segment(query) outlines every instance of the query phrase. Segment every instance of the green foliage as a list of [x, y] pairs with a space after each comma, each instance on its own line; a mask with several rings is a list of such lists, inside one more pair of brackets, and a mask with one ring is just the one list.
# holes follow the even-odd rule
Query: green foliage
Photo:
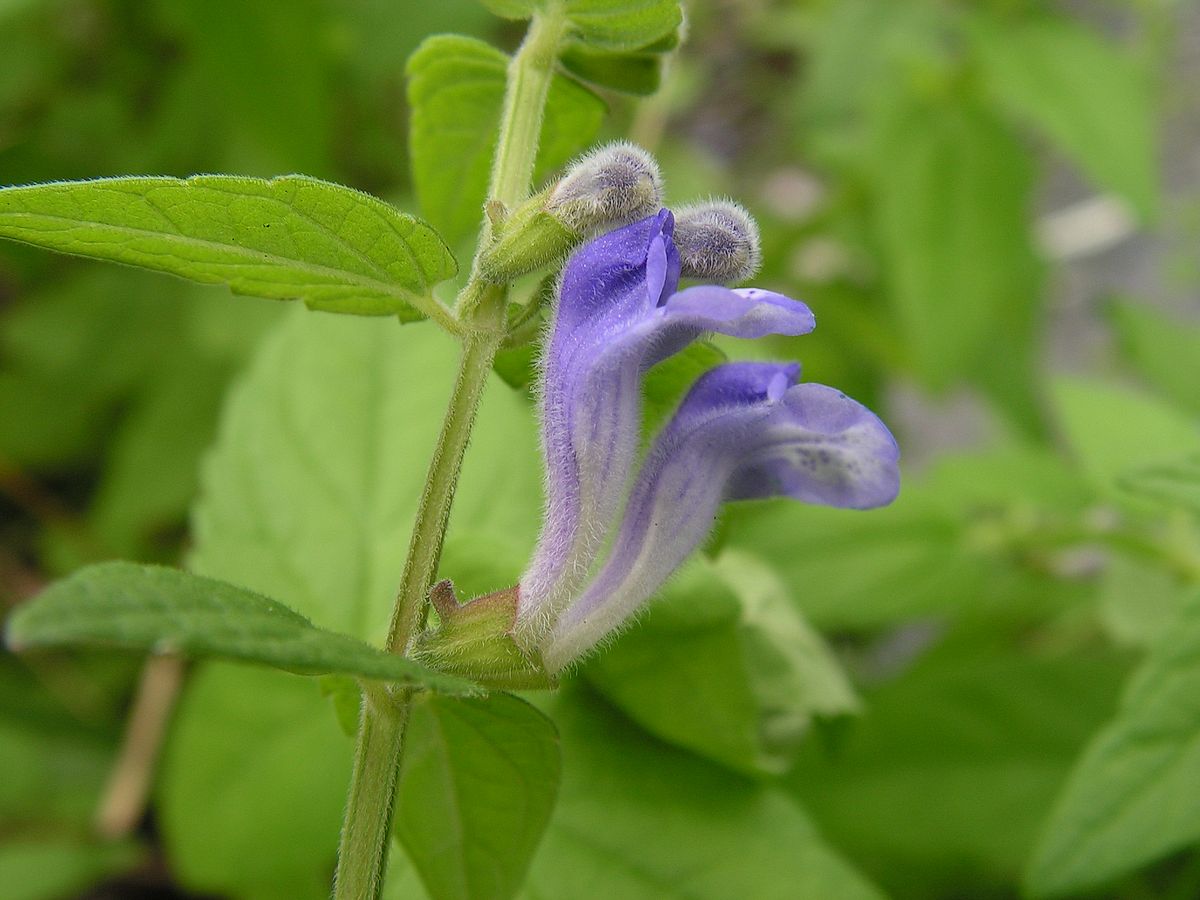
[[[984, 380], [996, 356], [1002, 356], [1012, 378], [1030, 378], [1029, 363], [1018, 354], [999, 352], [997, 345], [1023, 347], [1031, 341], [1031, 309], [1037, 298], [1038, 274], [1027, 223], [1032, 173], [1016, 139], [994, 113], [977, 103], [931, 103], [919, 101], [895, 108], [873, 146], [875, 172], [882, 185], [877, 224], [889, 291], [906, 333], [917, 373], [928, 386], [941, 389], [960, 379]], [[1016, 400], [1011, 391], [1004, 397]]]
[[131, 843], [101, 844], [70, 837], [51, 839], [6, 841], [0, 849], [0, 883], [5, 884], [6, 900], [44, 900], [48, 898], [69, 896], [87, 888], [102, 878], [129, 868], [139, 860], [139, 852]]
[[353, 639], [316, 628], [309, 621], [276, 601], [216, 580], [166, 568], [113, 562], [84, 568], [54, 585], [20, 608], [8, 621], [5, 639], [15, 649], [83, 644], [249, 661], [303, 673], [339, 672], [415, 685], [452, 693], [472, 693], [472, 683], [433, 672], [411, 660], [384, 652]]
[[[0, 601], [17, 605], [62, 572], [115, 555], [171, 563], [187, 552], [199, 576], [133, 567], [87, 569], [11, 615], [7, 628], [128, 638], [129, 617], [56, 614], [86, 581], [124, 571], [119, 601], [159, 579], [206, 612], [165, 623], [138, 609], [139, 642], [228, 640], [258, 659], [264, 644], [210, 605], [224, 596], [268, 630], [256, 632], [287, 666], [338, 671], [346, 660], [409, 668], [376, 652], [385, 628], [460, 346], [434, 327], [302, 313], [200, 285], [38, 253], [21, 240], [340, 311], [442, 319], [455, 265], [442, 241], [463, 248], [480, 225], [507, 70], [522, 27], [493, 19], [567, 16], [537, 154], [535, 188], [604, 130], [655, 150], [675, 202], [725, 192], [752, 208], [764, 234], [763, 285], [807, 300], [821, 323], [815, 335], [769, 342], [698, 344], [648, 374], [644, 433], [658, 428], [699, 373], [730, 355], [804, 360], [806, 378], [843, 387], [895, 426], [909, 467], [897, 505], [867, 514], [764, 501], [728, 507], [709, 547], [642, 618], [534, 710], [508, 694], [465, 700], [421, 692], [414, 706], [387, 897], [880, 897], [846, 858], [898, 900], [1098, 891], [1115, 898], [1196, 896], [1196, 657], [1200, 564], [1197, 327], [1167, 308], [1175, 282], [1143, 299], [1143, 268], [1059, 262], [1045, 279], [1031, 241], [1044, 196], [1056, 205], [1074, 169], [1186, 248], [1193, 195], [1164, 140], [1172, 196], [1159, 198], [1157, 118], [1195, 100], [1166, 65], [1186, 4], [1125, 4], [1096, 19], [1088, 8], [857, 0], [807, 4], [689, 4], [688, 48], [669, 60], [683, 29], [675, 0], [449, 0], [402, 9], [388, 0], [0, 3], [0, 165], [5, 181], [43, 186], [1, 190], [0, 277]], [[152, 827], [109, 845], [89, 836], [135, 684], [133, 655], [58, 650], [0, 657], [0, 894], [52, 900], [137, 865], [136, 885], [249, 900], [317, 900], [328, 897], [360, 703], [358, 682], [204, 660], [191, 668], [151, 800]], [[491, 380], [472, 440], [440, 566], [464, 599], [517, 583], [542, 512], [536, 426], [528, 397], [545, 303], [495, 365], [518, 394]], [[298, 176], [57, 182], [125, 172], [304, 173], [369, 190], [397, 205]], [[924, 400], [953, 389], [968, 422], [926, 421]], [[1113, 719], [1120, 679], [1138, 663], [1104, 645], [1147, 656]], [[1024, 434], [1019, 448], [973, 428], [976, 419]], [[1061, 282], [1089, 298], [1058, 319]], [[417, 205], [441, 234], [398, 211]], [[1039, 188], [1046, 140], [1054, 182]], [[410, 57], [406, 132], [402, 61]], [[183, 518], [203, 481], [192, 530]], [[533, 283], [513, 285], [513, 310]]]
[[456, 264], [438, 235], [422, 222], [358, 191], [300, 176], [285, 176], [268, 181], [230, 176], [196, 176], [189, 179], [125, 178], [11, 188], [0, 190], [0, 235], [62, 252], [135, 265], [207, 283], [227, 284], [233, 292], [277, 299], [302, 299], [311, 308], [366, 315], [398, 315], [407, 321], [429, 313], [433, 305], [430, 286], [455, 275]]
[[1131, 302], [1114, 302], [1109, 309], [1109, 318], [1116, 332], [1124, 357], [1146, 383], [1167, 398], [1193, 414], [1200, 415], [1200, 326]]
[[1148, 75], [1129, 52], [1123, 52], [1081, 26], [1061, 18], [1029, 18], [993, 19], [979, 17], [972, 28], [987, 85], [999, 102], [1046, 133], [1104, 188], [1117, 192], [1143, 217], [1152, 217], [1158, 204], [1156, 125]]
[[1200, 779], [1200, 600], [1194, 597], [1172, 628], [1164, 634], [1127, 685], [1117, 716], [1095, 735], [1072, 772], [1045, 826], [1027, 872], [1027, 886], [1034, 896], [1061, 895], [1097, 885], [1167, 853], [1200, 840], [1200, 811], [1193, 802]]
[[[498, 131], [509, 57], [480, 40], [454, 35], [439, 35], [425, 41], [408, 60], [408, 100], [413, 109], [410, 142], [415, 186], [422, 210], [452, 244], [479, 228]], [[586, 88], [561, 75], [551, 82], [540, 140], [536, 175], [539, 179], [562, 165], [593, 139], [605, 115], [606, 105]]]
[[[300, 315], [291, 315], [266, 342], [226, 408], [221, 437], [206, 467], [203, 498], [195, 511], [192, 566], [197, 572], [279, 598], [321, 627], [378, 644], [385, 631], [423, 477], [453, 376], [456, 353], [453, 341], [430, 328], [403, 329], [348, 317]], [[540, 513], [540, 478], [531, 409], [519, 396], [503, 389], [488, 391], [475, 427], [475, 441], [488, 451], [469, 455], [457, 494], [449, 541], [461, 531], [494, 535], [501, 545], [522, 551], [533, 543]]]
[[[76, 711], [42, 684], [12, 656], [0, 654], [0, 757], [3, 761], [5, 777], [0, 780], [0, 822], [32, 824], [31, 832], [63, 831], [82, 833], [92, 814], [114, 752], [117, 731], [84, 704], [91, 721], [80, 721]], [[64, 680], [85, 673], [63, 666]], [[82, 704], [86, 697], [70, 698]]]
[[970, 884], [977, 895], [1005, 894], [1020, 870], [1053, 795], [1081, 745], [1111, 711], [1122, 667], [1109, 655], [1084, 651], [1019, 653], [1003, 640], [975, 629], [951, 634], [929, 653], [921, 650], [936, 634], [915, 626], [882, 643], [867, 661], [878, 686], [864, 695], [865, 713], [831, 746], [809, 741], [787, 782], [829, 836], [897, 899], [953, 895], [957, 885]]
[[[670, 47], [674, 45], [671, 39], [682, 25], [682, 10], [679, 0], [566, 0], [561, 7], [581, 42], [609, 52], [637, 50], [665, 41]], [[530, 17], [546, 6], [546, 0], [482, 0], [485, 6], [497, 15], [508, 19], [522, 19]]]
[[587, 679], [627, 715], [655, 735], [748, 775], [779, 774], [787, 769], [816, 718], [842, 716], [859, 711], [855, 695], [830, 651], [795, 611], [784, 588], [770, 568], [744, 554], [728, 552], [713, 563], [698, 559], [670, 585], [649, 616], [586, 667]]
[[551, 711], [563, 739], [564, 778], [560, 797], [545, 840], [531, 867], [527, 896], [554, 897], [569, 896], [587, 900], [616, 897], [632, 900], [686, 897], [707, 900], [740, 896], [784, 900], [855, 900], [880, 897], [880, 893], [855, 873], [822, 839], [801, 809], [775, 788], [752, 784], [650, 738], [580, 689], [566, 689]]
[[824, 628], [868, 629], [901, 623], [912, 617], [1006, 611], [1030, 614], [1060, 607], [1077, 594], [1076, 586], [1055, 578], [1046, 570], [1053, 557], [1036, 544], [1036, 534], [1074, 520], [1093, 496], [1078, 476], [1047, 452], [1013, 449], [986, 454], [948, 457], [923, 478], [905, 484], [897, 501], [890, 507], [868, 513], [806, 506], [776, 500], [735, 505], [726, 512], [725, 541], [763, 556], [793, 589], [795, 602], [808, 618]]
[[1200, 455], [1192, 454], [1180, 459], [1173, 459], [1163, 463], [1126, 471], [1120, 483], [1125, 489], [1134, 494], [1168, 506], [1187, 510], [1195, 516], [1200, 516]]
[[663, 72], [663, 60], [660, 54], [641, 52], [614, 54], [600, 52], [581, 44], [568, 47], [561, 58], [561, 63], [570, 73], [584, 81], [608, 89], [641, 96], [653, 95], [659, 88]]
[[193, 890], [230, 895], [248, 900], [324, 900], [328, 899], [340, 819], [349, 782], [352, 740], [341, 732], [315, 680], [263, 668], [211, 663], [190, 678], [168, 744], [159, 783], [158, 802], [166, 846], [177, 878]]
[[658, 42], [665, 42], [669, 45], [684, 21], [680, 0], [578, 0], [565, 0], [564, 9], [577, 37], [582, 43], [610, 52], [624, 52], [651, 47]]
[[[384, 633], [424, 473], [454, 372], [454, 342], [426, 326], [402, 329], [366, 320], [301, 314], [289, 316], [265, 343], [226, 409], [222, 435], [206, 469], [204, 498], [195, 513], [194, 569], [281, 598], [320, 626], [378, 644]], [[319, 689], [257, 673], [255, 693], [273, 727], [245, 727], [252, 706], [237, 699], [247, 675], [227, 667], [209, 666], [181, 709], [162, 786], [162, 800], [169, 812], [167, 841], [185, 882], [196, 889], [267, 899], [326, 897], [348, 776], [350, 747]], [[498, 549], [478, 561], [488, 590], [513, 581], [489, 581], [506, 554], [521, 561], [536, 532], [541, 503], [535, 433], [527, 403], [497, 383], [488, 394], [476, 421], [475, 440], [489, 452], [471, 454], [465, 466], [447, 544], [446, 573], [458, 578], [455, 560], [479, 558], [481, 533]], [[249, 774], [234, 764], [211, 762], [218, 747], [221, 760], [262, 759], [265, 766]], [[227, 818], [212, 796], [240, 809]], [[205, 851], [215, 840], [220, 852]]]
[[394, 829], [432, 897], [500, 900], [516, 895], [549, 819], [557, 793], [561, 765], [557, 733], [551, 721], [527, 703], [509, 695], [497, 695], [485, 700], [461, 700], [428, 696], [413, 704], [394, 824]]
[[1099, 381], [1061, 379], [1054, 386], [1054, 396], [1065, 437], [1083, 472], [1089, 476], [1098, 490], [1119, 496], [1119, 480], [1122, 476], [1154, 464], [1173, 461], [1186, 452], [1200, 452], [1200, 426], [1190, 417], [1151, 395], [1125, 387]]

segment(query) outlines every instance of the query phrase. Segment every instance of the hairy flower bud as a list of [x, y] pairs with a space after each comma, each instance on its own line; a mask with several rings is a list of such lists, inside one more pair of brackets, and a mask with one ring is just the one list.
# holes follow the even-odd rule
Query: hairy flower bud
[[484, 277], [496, 283], [506, 283], [563, 257], [587, 237], [656, 213], [661, 203], [662, 185], [657, 163], [645, 150], [625, 142], [617, 142], [597, 149], [578, 159], [556, 185], [535, 195], [503, 217], [489, 209], [496, 228], [496, 240], [482, 255], [480, 269]]
[[657, 211], [662, 202], [662, 180], [657, 162], [648, 152], [631, 143], [618, 141], [596, 149], [577, 160], [551, 192], [546, 210], [580, 233], [598, 233], [643, 218]]
[[745, 280], [757, 272], [761, 259], [761, 243], [758, 227], [752, 216], [740, 205], [728, 200], [711, 200], [676, 209], [674, 238], [680, 254], [682, 275], [723, 284]]

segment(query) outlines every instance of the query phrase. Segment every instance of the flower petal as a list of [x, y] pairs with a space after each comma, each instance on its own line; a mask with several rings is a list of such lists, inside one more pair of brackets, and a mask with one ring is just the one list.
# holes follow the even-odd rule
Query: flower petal
[[605, 235], [580, 249], [566, 266], [554, 327], [546, 352], [541, 389], [543, 441], [547, 465], [547, 511], [542, 536], [523, 581], [516, 629], [532, 643], [578, 590], [589, 573], [625, 498], [637, 453], [641, 415], [640, 378], [649, 367], [687, 346], [703, 333], [714, 331], [741, 337], [806, 334], [814, 325], [812, 313], [804, 304], [768, 291], [701, 286], [675, 293], [679, 275], [679, 255], [672, 241], [673, 219], [666, 209], [657, 215]]
[[651, 449], [632, 491], [609, 559], [578, 600], [560, 615], [542, 654], [551, 671], [561, 669], [618, 628], [654, 594], [676, 568], [703, 542], [724, 499], [781, 494], [816, 503], [861, 508], [889, 503], [898, 490], [898, 449], [886, 427], [871, 412], [834, 389], [815, 384], [795, 385], [798, 366], [769, 363], [732, 363], [716, 368], [698, 380]]
[[[546, 505], [542, 533], [530, 564], [523, 578], [517, 625], [518, 634], [539, 631], [587, 575], [619, 499], [597, 490], [595, 480], [581, 477], [581, 463], [595, 468], [594, 457], [619, 456], [627, 445], [633, 453], [637, 445], [638, 392], [636, 374], [603, 366], [605, 351], [620, 335], [653, 313], [664, 295], [673, 293], [678, 283], [679, 259], [671, 238], [674, 217], [665, 209], [654, 215], [607, 233], [584, 245], [571, 257], [564, 271], [552, 332], [544, 354], [540, 394], [543, 452], [546, 465]], [[632, 420], [627, 409], [632, 401]]]

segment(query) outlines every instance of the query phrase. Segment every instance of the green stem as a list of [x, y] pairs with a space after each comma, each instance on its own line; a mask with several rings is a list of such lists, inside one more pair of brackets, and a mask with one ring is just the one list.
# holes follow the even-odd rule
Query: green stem
[[502, 117], [504, 124], [494, 158], [488, 197], [503, 204], [509, 211], [529, 194], [544, 110], [560, 47], [566, 32], [567, 22], [556, 5], [548, 4], [547, 8], [533, 19], [524, 41], [510, 63]]
[[[388, 650], [406, 654], [424, 624], [429, 588], [435, 578], [455, 489], [475, 416], [497, 350], [504, 336], [502, 327], [506, 288], [491, 285], [480, 288], [481, 297], [472, 320], [476, 325], [464, 340], [460, 367], [422, 493], [387, 641]], [[412, 691], [374, 689], [365, 693], [356, 748], [354, 768], [343, 828], [334, 893], [335, 900], [370, 900], [379, 896], [387, 858], [397, 782]]]
[[464, 339], [460, 367], [418, 508], [409, 550], [387, 641], [388, 650], [406, 654], [423, 623], [429, 589], [435, 578], [455, 489], [479, 402], [491, 371], [495, 355], [504, 338], [503, 319], [506, 288], [490, 285], [479, 288], [479, 298], [472, 320], [474, 328]]
[[[387, 641], [390, 651], [406, 654], [424, 626], [430, 585], [435, 580], [456, 485], [479, 403], [497, 351], [506, 336], [505, 315], [507, 287], [484, 283], [474, 272], [456, 302], [464, 338], [460, 366], [421, 497]], [[365, 690], [351, 783], [340, 844], [334, 894], [335, 900], [377, 900], [382, 890], [396, 791], [412, 694], [411, 690], [388, 691], [373, 685]], [[535, 17], [524, 42], [510, 64], [499, 138], [488, 197], [510, 209], [529, 193], [545, 102], [566, 24], [555, 4]], [[490, 226], [484, 225], [475, 260], [491, 240]]]
[[335, 899], [379, 898], [383, 886], [399, 769], [410, 704], [410, 692], [402, 691], [393, 696], [385, 689], [372, 685], [364, 694], [353, 771], [340, 843], [334, 891]]

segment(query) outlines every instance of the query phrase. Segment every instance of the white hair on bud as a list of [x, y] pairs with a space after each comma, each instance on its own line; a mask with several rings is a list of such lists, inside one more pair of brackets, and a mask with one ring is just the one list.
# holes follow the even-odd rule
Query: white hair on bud
[[575, 161], [552, 191], [547, 204], [547, 210], [579, 232], [586, 234], [609, 230], [652, 214], [661, 206], [663, 187], [659, 166], [651, 154], [637, 145], [624, 141], [616, 141], [590, 151]]
[[726, 199], [713, 199], [681, 207], [675, 211], [674, 241], [680, 253], [681, 275], [721, 283], [739, 282], [756, 274], [761, 262], [761, 241], [757, 223], [747, 210], [734, 201]]

